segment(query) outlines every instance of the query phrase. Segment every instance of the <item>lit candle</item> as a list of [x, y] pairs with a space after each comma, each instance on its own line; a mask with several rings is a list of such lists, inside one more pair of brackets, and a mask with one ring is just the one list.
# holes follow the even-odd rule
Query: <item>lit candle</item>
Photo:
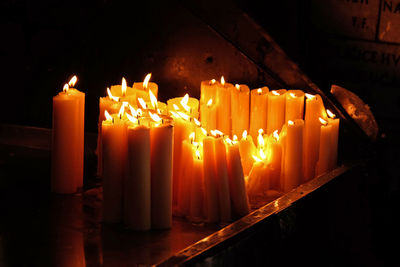
[[217, 186], [217, 176], [215, 162], [215, 150], [214, 146], [215, 138], [216, 137], [208, 136], [203, 139], [203, 162], [204, 184], [205, 206], [205, 213], [207, 222], [212, 223], [217, 222], [219, 219], [218, 191]]
[[127, 175], [124, 187], [124, 220], [128, 227], [134, 230], [149, 230], [151, 227], [151, 209], [150, 198], [151, 194], [150, 151], [150, 131], [149, 127], [138, 124], [138, 120], [128, 114], [127, 115], [132, 123], [128, 126], [127, 133], [128, 156]]
[[287, 192], [295, 188], [302, 183], [303, 169], [303, 143], [304, 121], [300, 119], [296, 119], [295, 121], [288, 120], [286, 131], [287, 131], [285, 142], [284, 164], [283, 171], [283, 179], [281, 183], [281, 187], [284, 192]]
[[231, 135], [231, 101], [230, 96], [231, 98], [230, 92], [233, 88], [233, 84], [225, 82], [223, 75], [221, 78], [221, 83], [218, 84], [216, 94], [216, 102], [217, 124], [217, 128], [225, 134], [229, 136]]
[[247, 189], [248, 195], [251, 199], [252, 198], [262, 195], [269, 189], [269, 181], [267, 163], [266, 165], [265, 159], [261, 159], [254, 155], [255, 161], [249, 174], [247, 181]]
[[123, 183], [126, 171], [127, 149], [127, 128], [125, 120], [121, 114], [113, 114], [111, 117], [106, 110], [105, 114], [107, 119], [102, 122], [102, 144], [103, 166], [103, 221], [111, 223], [116, 223], [122, 221], [123, 191]]
[[250, 100], [249, 96], [251, 91], [247, 85], [241, 85], [237, 84], [231, 88], [231, 107], [232, 129], [232, 135], [240, 136], [245, 129], [247, 131], [249, 128], [249, 108]]
[[248, 176], [251, 169], [253, 165], [254, 161], [253, 155], [254, 155], [256, 151], [256, 147], [253, 141], [251, 136], [247, 135], [247, 131], [243, 131], [242, 138], [239, 143], [239, 148], [244, 175], [244, 176]]
[[135, 106], [137, 105], [136, 98], [136, 93], [134, 89], [130, 87], [127, 86], [127, 83], [125, 78], [122, 78], [122, 80], [121, 85], [115, 85], [111, 86], [111, 94], [116, 97], [118, 97], [121, 102], [127, 102], [132, 105]]
[[120, 100], [120, 97], [113, 96], [110, 89], [108, 87], [107, 90], [107, 96], [105, 97], [100, 97], [99, 104], [99, 113], [98, 128], [97, 149], [97, 174], [98, 176], [102, 176], [102, 160], [101, 137], [102, 121], [106, 119], [104, 114], [105, 114], [106, 109], [110, 114], [118, 113], [121, 107], [122, 103]]
[[303, 119], [304, 107], [304, 92], [300, 90], [288, 90], [286, 94], [286, 104], [285, 121], [292, 120], [290, 121], [294, 121], [297, 119]]
[[231, 203], [229, 187], [229, 182], [227, 164], [226, 153], [226, 149], [222, 134], [222, 133], [216, 130], [212, 132], [217, 136], [214, 143], [215, 149], [215, 162], [217, 178], [218, 196], [219, 201], [220, 219], [221, 222], [229, 222], [231, 219]]
[[339, 129], [340, 119], [335, 117], [337, 116], [329, 110], [327, 108], [328, 122], [332, 127], [332, 131], [331, 138], [332, 138], [330, 152], [331, 150], [331, 158], [329, 168], [329, 170], [333, 170], [337, 165], [338, 151], [338, 145]]
[[261, 87], [263, 88], [255, 89], [251, 90], [251, 95], [250, 118], [250, 126], [249, 133], [254, 140], [257, 138], [259, 129], [267, 130], [267, 116], [268, 108], [267, 110], [268, 101], [268, 97], [269, 87]]
[[85, 94], [73, 88], [68, 87], [74, 85], [77, 79], [75, 75], [68, 84], [65, 85], [63, 91], [53, 98], [53, 120], [52, 143], [52, 191], [56, 193], [75, 193], [78, 188], [82, 187], [83, 181], [84, 138], [84, 112]]
[[320, 124], [321, 122], [320, 131], [320, 135], [319, 154], [318, 161], [316, 165], [316, 171], [315, 169], [316, 176], [319, 176], [329, 171], [329, 167], [331, 166], [331, 162], [330, 162], [332, 158], [331, 154], [332, 152], [332, 125], [328, 124], [328, 121], [325, 120], [321, 118], [319, 118]]
[[190, 211], [189, 220], [195, 222], [199, 222], [202, 220], [203, 214], [204, 190], [203, 166], [203, 160], [201, 157], [201, 153], [198, 146], [193, 149], [192, 158], [193, 156], [193, 165], [191, 177], [190, 198]]
[[150, 73], [148, 74], [147, 74], [143, 82], [136, 82], [133, 84], [133, 88], [136, 94], [136, 97], [144, 99], [146, 102], [150, 102], [150, 98], [149, 91], [153, 91], [152, 92], [155, 97], [158, 97], [158, 86], [157, 84], [153, 82], [149, 82], [151, 77], [151, 73]]
[[157, 229], [162, 229], [171, 228], [172, 220], [172, 179], [173, 133], [173, 126], [169, 118], [162, 119], [156, 114], [149, 113], [153, 121], [150, 130], [151, 162], [151, 220], [152, 228]]
[[227, 142], [227, 162], [229, 178], [229, 189], [231, 198], [232, 206], [232, 213], [239, 217], [244, 216], [249, 213], [249, 205], [246, 188], [245, 182], [239, 149], [239, 143], [235, 140], [232, 141], [228, 139]]
[[208, 131], [213, 130], [217, 128], [217, 116], [216, 105], [211, 97], [207, 102], [206, 104], [201, 106], [201, 122], [204, 128]]
[[278, 130], [275, 130], [269, 137], [268, 135], [267, 148], [267, 162], [269, 170], [269, 174], [270, 188], [273, 189], [279, 189], [280, 187], [281, 166], [282, 156], [282, 146], [280, 141], [280, 137], [278, 134]]
[[210, 99], [216, 99], [216, 93], [217, 83], [215, 79], [211, 79], [213, 80], [209, 80], [203, 81], [201, 83], [201, 88], [200, 105], [206, 104], [209, 100]]
[[315, 95], [305, 94], [306, 98], [306, 105], [304, 125], [303, 154], [303, 170], [304, 174], [303, 178], [303, 182], [307, 181], [315, 177], [315, 169], [319, 154], [320, 135], [321, 125], [319, 118], [326, 118], [325, 110], [322, 99], [319, 95]]
[[267, 126], [266, 134], [270, 134], [276, 130], [281, 130], [281, 129], [285, 122], [285, 115], [286, 95], [286, 91], [285, 89], [281, 89], [279, 90], [274, 90], [269, 92], [268, 97], [268, 107]]

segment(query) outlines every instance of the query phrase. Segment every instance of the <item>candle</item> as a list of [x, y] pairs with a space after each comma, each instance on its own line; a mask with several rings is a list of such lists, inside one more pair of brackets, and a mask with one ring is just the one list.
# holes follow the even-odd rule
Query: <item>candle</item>
[[133, 84], [133, 88], [136, 94], [136, 97], [144, 99], [146, 102], [150, 102], [150, 97], [149, 92], [150, 90], [157, 99], [158, 95], [158, 86], [157, 84], [153, 82], [149, 82], [151, 77], [151, 73], [147, 74], [143, 82], [136, 82]]
[[267, 130], [267, 116], [268, 108], [267, 110], [268, 101], [268, 97], [269, 87], [261, 87], [263, 88], [255, 89], [251, 90], [251, 94], [250, 117], [250, 126], [249, 133], [253, 139], [253, 140], [257, 138], [258, 134], [259, 129]]
[[177, 213], [180, 215], [188, 215], [190, 207], [190, 196], [191, 178], [193, 171], [193, 158], [192, 145], [194, 138], [194, 132], [191, 135], [190, 141], [186, 140], [183, 140], [182, 145], [182, 153], [181, 151], [182, 161], [179, 170], [180, 170], [178, 187], [177, 202]]
[[329, 167], [331, 166], [331, 162], [330, 162], [332, 158], [331, 156], [332, 150], [332, 125], [328, 124], [328, 121], [325, 120], [321, 118], [319, 118], [320, 124], [321, 122], [320, 131], [320, 137], [319, 152], [318, 161], [316, 165], [316, 171], [315, 169], [316, 176], [319, 176], [329, 171]]
[[[53, 97], [53, 120], [52, 143], [52, 180], [51, 187], [53, 192], [58, 193], [75, 193], [83, 184], [83, 170], [84, 148], [84, 112], [85, 94], [73, 88], [69, 88], [67, 83], [62, 92]], [[77, 79], [75, 75], [70, 82], [73, 87]]]
[[232, 206], [232, 213], [240, 217], [241, 217], [249, 213], [249, 204], [247, 195], [245, 182], [239, 149], [239, 145], [236, 140], [230, 141], [228, 138], [227, 145], [227, 162], [229, 178], [229, 190], [231, 198]]
[[203, 139], [203, 155], [204, 153], [203, 162], [204, 184], [205, 205], [205, 209], [206, 221], [210, 223], [218, 222], [219, 218], [218, 191], [217, 186], [217, 175], [215, 163], [215, 151], [214, 144], [215, 138], [211, 136], [208, 136]]
[[218, 197], [219, 201], [220, 219], [221, 222], [229, 222], [231, 219], [231, 203], [229, 187], [229, 182], [227, 165], [226, 154], [226, 149], [224, 141], [221, 132], [217, 133], [216, 130], [212, 132], [217, 135], [217, 137], [214, 142], [215, 150], [215, 164], [217, 177]]
[[306, 105], [304, 125], [303, 154], [303, 170], [304, 174], [303, 179], [304, 182], [309, 180], [315, 177], [315, 169], [319, 154], [320, 135], [321, 125], [319, 118], [326, 118], [324, 105], [320, 96], [316, 95], [305, 94], [306, 98]]
[[193, 164], [191, 177], [190, 198], [190, 211], [189, 220], [195, 222], [199, 222], [202, 220], [203, 214], [204, 190], [203, 166], [203, 160], [201, 157], [201, 153], [198, 146], [193, 148], [192, 158]]
[[264, 194], [269, 188], [269, 182], [268, 171], [266, 162], [262, 159], [255, 157], [255, 161], [249, 174], [248, 178], [247, 187], [247, 191], [250, 198], [256, 197]]
[[132, 123], [127, 129], [128, 161], [126, 181], [124, 185], [124, 220], [128, 227], [134, 230], [149, 230], [151, 227], [151, 209], [150, 198], [151, 194], [150, 151], [150, 130], [148, 126], [138, 125], [137, 120], [127, 114]]
[[266, 133], [269, 134], [276, 130], [280, 130], [284, 124], [285, 122], [285, 115], [286, 95], [286, 91], [285, 89], [281, 89], [279, 90], [274, 90], [269, 92], [268, 95], [268, 108], [267, 125], [267, 129]]
[[285, 117], [285, 121], [292, 120], [290, 121], [294, 121], [297, 119], [303, 119], [304, 107], [304, 92], [300, 90], [288, 90], [286, 94], [286, 104]]
[[216, 104], [217, 124], [217, 128], [225, 134], [227, 135], [231, 135], [231, 105], [230, 92], [234, 86], [230, 83], [226, 83], [223, 76], [221, 78], [221, 83], [218, 84], [216, 94]]
[[173, 143], [173, 202], [175, 207], [177, 204], [177, 198], [179, 185], [180, 171], [182, 162], [182, 155], [181, 157], [182, 149], [182, 144], [183, 140], [188, 139], [190, 134], [194, 131], [194, 124], [190, 122], [190, 118], [187, 114], [177, 111], [179, 112], [170, 111], [172, 115], [174, 128]]
[[278, 130], [275, 130], [267, 139], [267, 160], [269, 171], [269, 175], [270, 187], [274, 189], [279, 189], [280, 187], [281, 166], [282, 156], [282, 146], [280, 142], [280, 138], [278, 134]]
[[283, 178], [282, 182], [281, 187], [284, 192], [287, 192], [295, 188], [301, 184], [303, 173], [303, 143], [304, 121], [301, 119], [297, 119], [294, 121], [289, 120], [287, 124], [286, 132], [285, 146], [283, 174]]
[[253, 155], [255, 154], [256, 150], [256, 148], [251, 136], [247, 135], [247, 131], [243, 131], [242, 138], [239, 143], [239, 148], [242, 166], [243, 168], [244, 176], [248, 176], [249, 173], [253, 165], [254, 161]]
[[207, 131], [213, 130], [217, 128], [217, 113], [216, 104], [214, 103], [212, 98], [210, 98], [207, 102], [206, 104], [201, 106], [201, 120], [202, 124]]
[[113, 114], [111, 117], [106, 110], [105, 114], [107, 119], [102, 122], [102, 142], [103, 164], [103, 221], [111, 223], [116, 223], [122, 220], [123, 188], [123, 183], [126, 171], [127, 149], [127, 128], [125, 120], [121, 114]]
[[100, 176], [102, 175], [102, 160], [101, 137], [102, 121], [106, 119], [104, 114], [106, 109], [110, 114], [118, 113], [121, 107], [122, 103], [119, 97], [113, 96], [110, 89], [108, 87], [107, 90], [107, 97], [100, 97], [99, 104], [99, 113], [98, 128], [97, 149], [97, 175]]
[[151, 124], [150, 133], [151, 161], [151, 224], [153, 229], [162, 229], [171, 228], [172, 220], [172, 176], [173, 132], [173, 126], [167, 117], [167, 119], [161, 119], [157, 114], [153, 114], [150, 112], [149, 114], [153, 120]]
[[249, 111], [250, 97], [249, 99], [250, 90], [247, 85], [242, 85], [236, 84], [235, 87], [231, 88], [231, 107], [232, 129], [232, 135], [240, 136], [245, 129], [247, 131], [249, 128]]
[[329, 170], [333, 170], [337, 165], [338, 149], [338, 143], [339, 129], [340, 119], [335, 117], [337, 116], [330, 111], [327, 108], [328, 122], [332, 127], [332, 131], [331, 138], [332, 138], [330, 151], [331, 157], [330, 161]]

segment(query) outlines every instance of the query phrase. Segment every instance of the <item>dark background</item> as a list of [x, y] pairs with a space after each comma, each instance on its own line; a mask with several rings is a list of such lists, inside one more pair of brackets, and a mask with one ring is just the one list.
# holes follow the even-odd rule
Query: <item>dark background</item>
[[[171, 1], [150, 1], [142, 3], [107, 0], [99, 1], [6, 1], [0, 1], [0, 90], [2, 97], [0, 108], [0, 123], [51, 128], [52, 108], [52, 98], [75, 73], [78, 77], [77, 88], [86, 93], [85, 127], [87, 132], [97, 132], [98, 98], [106, 94], [107, 86], [120, 83], [122, 77], [126, 78], [129, 86], [135, 81], [142, 81], [147, 73], [153, 72], [153, 80], [159, 84], [159, 97], [161, 101], [187, 93], [198, 98], [200, 81], [224, 75], [228, 81], [249, 84], [251, 88], [267, 85], [276, 89], [280, 86], [279, 82], [268, 79], [268, 75], [261, 75], [259, 68], [226, 40], [205, 23], [190, 3]], [[377, 118], [380, 129], [380, 138], [373, 146], [375, 150], [374, 173], [379, 175], [379, 181], [370, 188], [369, 211], [372, 217], [370, 229], [373, 251], [380, 262], [387, 263], [398, 251], [398, 241], [392, 246], [387, 245], [398, 236], [399, 214], [399, 142], [400, 102], [397, 64], [386, 66], [383, 72], [381, 66], [371, 65], [360, 56], [356, 45], [352, 46], [347, 42], [360, 42], [358, 35], [342, 34], [336, 20], [321, 15], [321, 1], [284, 0], [280, 1], [238, 1], [223, 1], [227, 8], [238, 7], [265, 29], [287, 54], [324, 92], [328, 92], [332, 83], [339, 84], [356, 93], [369, 105]], [[398, 43], [377, 43], [373, 40], [367, 40], [368, 45], [377, 45], [376, 49], [396, 51]], [[377, 1], [382, 8], [384, 1], [342, 0], [337, 2], [346, 5], [372, 4]], [[337, 10], [326, 4], [339, 20], [346, 15], [349, 5]], [[224, 4], [218, 3], [219, 9]]]

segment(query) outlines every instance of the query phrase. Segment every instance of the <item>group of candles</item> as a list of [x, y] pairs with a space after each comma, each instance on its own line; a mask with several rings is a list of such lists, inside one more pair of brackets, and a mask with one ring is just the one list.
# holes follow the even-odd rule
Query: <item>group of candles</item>
[[[107, 88], [107, 96], [100, 99], [98, 150], [98, 173], [103, 179], [103, 219], [107, 222], [124, 222], [130, 229], [141, 230], [171, 228], [172, 214], [186, 217], [192, 222], [228, 222], [249, 212], [249, 198], [264, 194], [270, 189], [287, 192], [304, 182], [333, 169], [337, 162], [337, 152], [339, 121], [324, 105], [320, 95], [311, 95], [299, 90], [275, 90], [269, 91], [268, 87], [250, 90], [248, 86], [226, 83], [222, 77], [220, 82], [213, 80], [201, 82], [201, 93], [200, 100], [188, 96], [173, 98], [164, 103], [157, 101], [158, 85], [150, 81], [150, 73], [142, 83], [134, 83], [132, 87], [128, 87], [124, 78], [121, 84]], [[57, 141], [53, 141], [53, 183], [53, 192], [72, 193], [73, 187], [62, 191], [66, 184], [73, 184], [76, 188], [82, 185], [71, 177], [79, 174], [71, 173], [60, 175], [64, 170], [59, 170], [60, 162], [76, 154], [61, 155]], [[75, 139], [58, 133], [67, 131], [59, 125], [64, 123], [58, 114], [65, 114], [57, 98], [68, 97], [81, 102], [80, 95], [70, 89], [53, 98], [53, 140], [62, 138]], [[67, 179], [69, 175], [68, 182], [54, 182]], [[82, 119], [77, 118], [78, 125]]]

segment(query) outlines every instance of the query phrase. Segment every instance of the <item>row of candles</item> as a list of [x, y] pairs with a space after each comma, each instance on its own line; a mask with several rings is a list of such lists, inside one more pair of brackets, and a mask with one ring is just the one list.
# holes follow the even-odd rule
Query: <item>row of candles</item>
[[[265, 194], [270, 189], [286, 192], [311, 179], [336, 167], [339, 121], [330, 111], [325, 109], [320, 96], [307, 94], [299, 90], [271, 90], [266, 87], [251, 90], [245, 85], [233, 85], [224, 81], [223, 76], [220, 82], [213, 80], [202, 82], [200, 101], [187, 95], [169, 100], [165, 103], [157, 101], [158, 87], [156, 83], [151, 83], [149, 74], [143, 83], [134, 83], [132, 87], [128, 87], [125, 80], [107, 90], [107, 96], [100, 98], [98, 153], [98, 174], [103, 177], [103, 219], [108, 222], [123, 222], [130, 228], [137, 230], [171, 227], [172, 212], [196, 222], [228, 222], [249, 212], [249, 197]], [[80, 184], [69, 178], [79, 174], [66, 174], [69, 182], [57, 182], [67, 178], [59, 176], [61, 164], [53, 164], [53, 183], [53, 192], [72, 193]], [[59, 140], [58, 133], [66, 130], [60, 128], [62, 118], [56, 119], [58, 113], [57, 97], [78, 98], [74, 90], [69, 88], [71, 84], [64, 87], [64, 91], [53, 99], [53, 140]], [[57, 152], [57, 144], [53, 148], [53, 161], [57, 163]]]

